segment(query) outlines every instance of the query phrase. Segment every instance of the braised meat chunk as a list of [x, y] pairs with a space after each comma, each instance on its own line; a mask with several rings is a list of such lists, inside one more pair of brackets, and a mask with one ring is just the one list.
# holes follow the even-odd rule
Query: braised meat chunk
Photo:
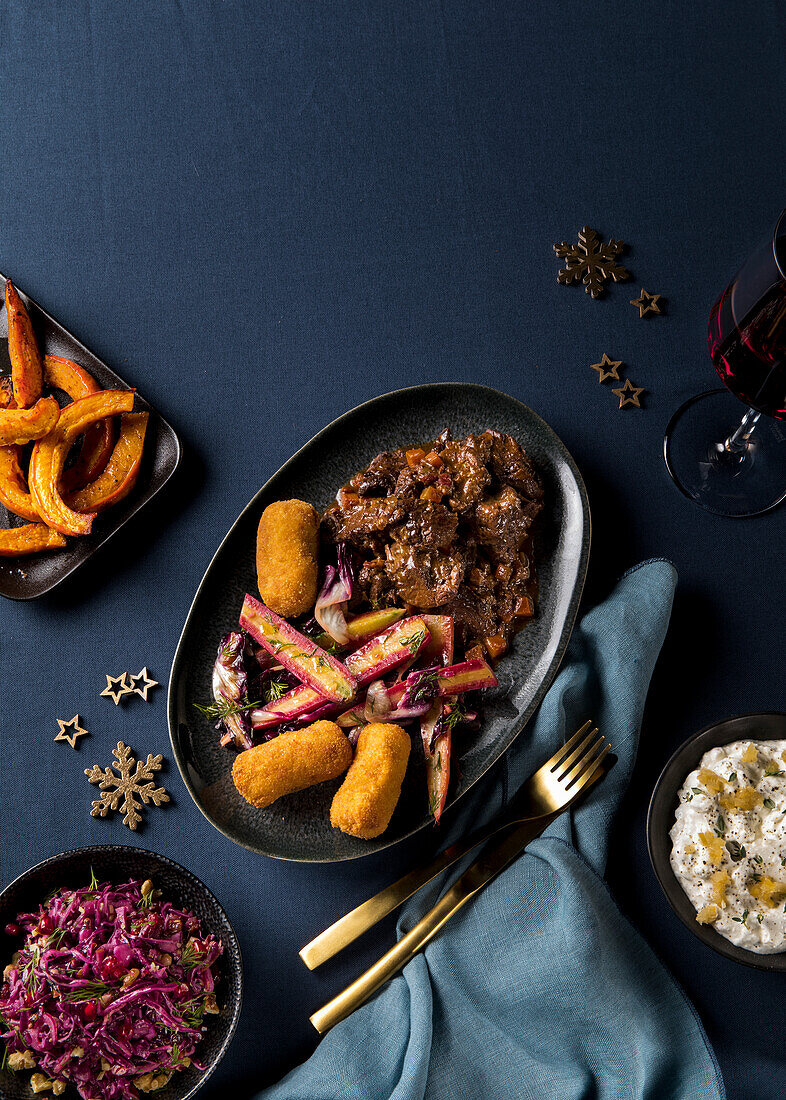
[[491, 430], [454, 441], [447, 430], [429, 444], [382, 453], [347, 483], [322, 518], [322, 534], [327, 543], [347, 542], [359, 564], [357, 602], [369, 602], [376, 607], [398, 605], [452, 615], [465, 645], [480, 643], [493, 658], [505, 651], [514, 633], [533, 616], [538, 585], [532, 565], [531, 528], [543, 506], [543, 489], [536, 470], [518, 442], [507, 434]]

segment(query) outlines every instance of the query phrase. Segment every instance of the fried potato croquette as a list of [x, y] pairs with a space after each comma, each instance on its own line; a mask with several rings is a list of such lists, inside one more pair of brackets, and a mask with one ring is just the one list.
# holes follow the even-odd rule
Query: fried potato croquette
[[292, 618], [311, 611], [317, 597], [319, 516], [312, 504], [296, 499], [271, 503], [263, 512], [259, 522], [257, 537], [256, 562], [259, 591], [265, 604], [280, 616]]
[[335, 723], [328, 721], [318, 721], [302, 729], [283, 733], [271, 740], [240, 753], [234, 762], [232, 776], [237, 790], [246, 801], [258, 808], [265, 808], [281, 797], [337, 777], [347, 770], [352, 761], [352, 748], [342, 729]]
[[399, 798], [411, 747], [410, 737], [401, 726], [390, 723], [372, 723], [363, 728], [360, 733], [354, 759], [342, 784], [333, 799], [330, 816], [332, 825], [347, 834], [364, 839], [372, 839], [382, 834], [387, 828]]

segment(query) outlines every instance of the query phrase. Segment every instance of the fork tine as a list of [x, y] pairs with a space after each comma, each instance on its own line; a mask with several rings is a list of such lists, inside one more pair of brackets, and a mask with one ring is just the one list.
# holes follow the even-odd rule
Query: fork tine
[[561, 746], [543, 766], [543, 768], [548, 768], [553, 771], [561, 762], [567, 753], [573, 749], [580, 739], [587, 731], [592, 724], [591, 720], [587, 720], [568, 740], [565, 744]]
[[574, 763], [557, 777], [560, 783], [575, 782], [591, 764], [605, 743], [605, 739], [603, 735], [599, 735], [597, 740], [592, 743]]
[[606, 756], [611, 750], [610, 744], [606, 743], [601, 751], [593, 761], [589, 761], [579, 775], [572, 777], [566, 788], [569, 790], [575, 786], [575, 790], [571, 791], [572, 795], [576, 793], [589, 783], [596, 774]]
[[554, 765], [550, 770], [553, 772], [558, 772], [557, 778], [562, 780], [576, 763], [586, 752], [588, 747], [598, 736], [599, 732], [597, 727], [593, 727], [589, 732], [566, 758], [561, 761], [558, 765]]

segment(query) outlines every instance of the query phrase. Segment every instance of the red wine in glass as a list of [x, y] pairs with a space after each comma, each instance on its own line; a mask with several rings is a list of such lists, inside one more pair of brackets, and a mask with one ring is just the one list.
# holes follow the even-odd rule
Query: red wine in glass
[[[786, 398], [786, 214], [784, 210], [772, 235], [751, 255], [711, 309], [707, 335], [710, 357], [727, 390], [714, 390], [689, 400], [672, 418], [663, 443], [668, 472], [681, 490], [709, 511], [728, 516], [748, 516], [767, 511], [786, 498], [786, 422]], [[742, 420], [730, 393], [749, 407]]]

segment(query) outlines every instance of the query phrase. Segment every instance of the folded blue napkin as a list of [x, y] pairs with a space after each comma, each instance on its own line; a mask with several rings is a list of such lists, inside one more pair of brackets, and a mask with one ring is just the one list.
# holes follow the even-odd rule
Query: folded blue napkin
[[[447, 840], [496, 814], [532, 771], [591, 715], [620, 759], [607, 778], [574, 812], [562, 815], [522, 856], [449, 923], [441, 935], [374, 998], [327, 1034], [311, 1058], [261, 1095], [258, 1100], [554, 1100], [648, 1098], [655, 1100], [711, 1100], [725, 1096], [718, 1066], [693, 1008], [640, 936], [619, 911], [603, 881], [609, 826], [633, 768], [645, 696], [668, 622], [677, 575], [670, 563], [652, 560], [627, 573], [608, 600], [587, 614], [575, 631], [562, 668], [533, 722], [497, 766], [468, 796]], [[474, 857], [475, 853], [407, 904], [399, 923], [399, 933], [407, 931]]]

